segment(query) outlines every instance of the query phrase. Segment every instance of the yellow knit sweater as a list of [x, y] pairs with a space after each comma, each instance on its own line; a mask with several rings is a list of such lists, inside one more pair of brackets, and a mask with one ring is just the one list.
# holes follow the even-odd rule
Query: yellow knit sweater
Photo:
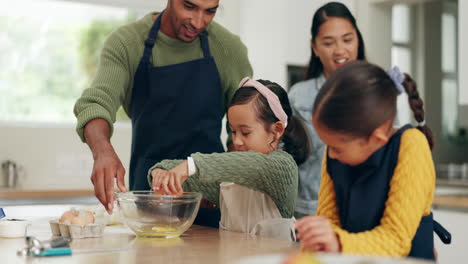
[[435, 186], [435, 171], [430, 149], [426, 138], [418, 129], [408, 129], [402, 135], [397, 163], [390, 184], [390, 188], [383, 216], [378, 226], [368, 231], [357, 233], [351, 233], [341, 228], [333, 183], [326, 169], [326, 155], [323, 160], [322, 175], [319, 196], [317, 215], [326, 216], [331, 220], [333, 227], [339, 238], [342, 252], [350, 254], [380, 255], [385, 256], [407, 256], [411, 249], [411, 243], [422, 217], [430, 214]]

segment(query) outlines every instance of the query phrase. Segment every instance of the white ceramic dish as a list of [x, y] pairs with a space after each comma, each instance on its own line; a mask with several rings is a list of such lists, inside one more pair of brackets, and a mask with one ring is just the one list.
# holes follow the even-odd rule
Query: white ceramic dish
[[0, 237], [5, 238], [14, 238], [25, 237], [26, 235], [27, 229], [30, 224], [29, 221], [25, 220], [15, 219], [2, 219], [4, 220], [0, 220]]

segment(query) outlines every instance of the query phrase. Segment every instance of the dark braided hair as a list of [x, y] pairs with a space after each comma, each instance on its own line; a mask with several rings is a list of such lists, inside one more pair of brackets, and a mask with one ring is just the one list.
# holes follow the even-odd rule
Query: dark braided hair
[[[287, 126], [281, 139], [284, 144], [284, 150], [293, 156], [294, 159], [298, 165], [304, 162], [307, 158], [310, 152], [310, 145], [307, 132], [302, 121], [292, 114], [292, 109], [290, 105], [287, 93], [281, 86], [276, 83], [266, 80], [256, 80], [265, 86], [278, 96], [279, 100], [284, 111], [288, 117], [287, 122]], [[279, 121], [279, 120], [274, 114], [269, 105], [267, 100], [263, 95], [259, 93], [257, 89], [253, 87], [246, 86], [238, 89], [235, 93], [229, 106], [240, 105], [246, 104], [254, 100], [255, 100], [254, 106], [256, 110], [258, 119], [262, 121], [266, 129], [269, 129], [270, 125]]]
[[433, 134], [431, 130], [425, 123], [425, 112], [423, 108], [424, 104], [418, 93], [417, 86], [414, 80], [407, 74], [405, 74], [405, 78], [403, 82], [403, 86], [408, 96], [409, 104], [414, 116], [415, 120], [419, 123], [424, 122], [423, 126], [418, 125], [417, 127], [426, 137], [428, 141], [429, 145], [432, 151], [434, 144], [434, 138]]

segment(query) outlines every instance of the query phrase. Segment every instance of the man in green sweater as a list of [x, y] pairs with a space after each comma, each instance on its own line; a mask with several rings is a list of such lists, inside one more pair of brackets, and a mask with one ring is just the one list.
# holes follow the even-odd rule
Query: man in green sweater
[[161, 13], [150, 13], [137, 22], [119, 28], [109, 36], [103, 48], [97, 74], [90, 88], [85, 90], [75, 105], [74, 112], [77, 118], [77, 132], [83, 141], [88, 144], [93, 154], [94, 166], [91, 178], [94, 185], [95, 195], [110, 213], [113, 206], [114, 177], [121, 191], [126, 191], [124, 180], [125, 170], [110, 142], [117, 111], [121, 104], [132, 121], [132, 143], [130, 169], [130, 190], [144, 190], [150, 188], [146, 179], [148, 169], [162, 159], [183, 159], [196, 152], [207, 153], [224, 151], [220, 140], [221, 122], [230, 101], [241, 79], [246, 76], [252, 76], [252, 69], [247, 56], [247, 50], [239, 38], [217, 23], [212, 21], [219, 5], [219, 0], [168, 0], [166, 9]]

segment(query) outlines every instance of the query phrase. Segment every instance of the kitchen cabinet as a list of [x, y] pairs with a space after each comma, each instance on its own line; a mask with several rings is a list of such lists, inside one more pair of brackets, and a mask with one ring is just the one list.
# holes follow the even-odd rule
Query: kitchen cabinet
[[8, 189], [1, 189], [0, 194], [0, 205], [4, 206], [27, 205], [39, 205], [62, 204], [87, 204], [89, 205], [98, 203], [98, 200], [95, 198], [93, 190], [30, 190]]

